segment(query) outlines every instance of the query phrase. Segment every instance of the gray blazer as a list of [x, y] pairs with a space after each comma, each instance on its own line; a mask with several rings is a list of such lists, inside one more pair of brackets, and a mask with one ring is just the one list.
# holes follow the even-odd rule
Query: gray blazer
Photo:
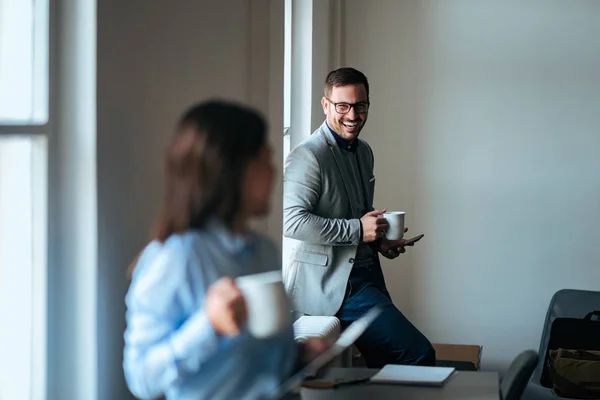
[[[292, 239], [290, 256], [284, 261], [283, 276], [287, 292], [291, 299], [295, 310], [310, 315], [334, 315], [339, 310], [346, 292], [346, 287], [360, 240], [360, 219], [346, 219], [350, 212], [350, 187], [346, 185], [351, 176], [342, 167], [342, 153], [333, 135], [324, 122], [311, 137], [292, 150], [286, 161], [284, 171], [283, 229], [285, 237]], [[365, 191], [368, 205], [372, 206], [375, 181], [373, 174], [374, 160], [372, 151], [368, 144], [361, 140], [357, 152], [362, 180], [367, 187]]]

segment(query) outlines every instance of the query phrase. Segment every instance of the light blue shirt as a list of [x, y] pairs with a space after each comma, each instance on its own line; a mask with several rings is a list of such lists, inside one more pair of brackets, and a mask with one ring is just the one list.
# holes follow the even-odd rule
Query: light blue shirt
[[153, 241], [144, 249], [136, 265], [126, 300], [127, 307], [124, 358], [124, 370], [127, 383], [133, 394], [140, 398], [149, 399], [165, 394], [168, 399], [255, 399], [271, 395], [280, 383], [292, 374], [298, 355], [298, 347], [294, 341], [292, 325], [284, 332], [268, 339], [256, 339], [245, 330], [235, 338], [221, 337], [214, 330], [203, 308], [204, 299], [208, 287], [222, 276], [236, 277], [261, 272], [281, 269], [281, 262], [278, 250], [267, 238], [251, 231], [246, 237], [235, 236], [214, 218], [201, 230], [192, 230], [169, 237], [164, 243]]

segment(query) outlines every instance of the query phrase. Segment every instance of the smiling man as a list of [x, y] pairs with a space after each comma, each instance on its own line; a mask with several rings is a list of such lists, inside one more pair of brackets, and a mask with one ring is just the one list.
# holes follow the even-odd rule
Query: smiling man
[[385, 210], [374, 210], [372, 205], [375, 185], [373, 152], [367, 143], [358, 137], [366, 123], [370, 106], [368, 81], [364, 73], [352, 68], [340, 68], [329, 73], [325, 81], [324, 96], [321, 101], [326, 120], [310, 138], [293, 149], [286, 161], [284, 176], [284, 235], [294, 240], [291, 253], [283, 268], [286, 287], [296, 311], [308, 315], [335, 315], [346, 325], [359, 318], [371, 308], [378, 305], [383, 307], [383, 313], [365, 332], [356, 344], [366, 360], [367, 366], [375, 368], [390, 364], [435, 365], [435, 352], [427, 338], [395, 307], [387, 290], [377, 253], [393, 260], [405, 251], [402, 241], [388, 241], [383, 237], [388, 226], [382, 215]]

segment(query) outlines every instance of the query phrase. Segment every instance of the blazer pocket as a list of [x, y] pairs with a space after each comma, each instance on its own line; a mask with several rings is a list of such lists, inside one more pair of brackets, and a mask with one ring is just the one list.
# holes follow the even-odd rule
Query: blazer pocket
[[321, 253], [313, 252], [297, 251], [291, 256], [296, 261], [304, 263], [322, 266], [326, 266], [328, 263], [328, 258], [327, 254]]

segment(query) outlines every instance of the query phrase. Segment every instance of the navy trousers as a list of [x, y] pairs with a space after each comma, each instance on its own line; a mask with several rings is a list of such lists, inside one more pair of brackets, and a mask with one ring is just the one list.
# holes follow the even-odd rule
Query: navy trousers
[[387, 290], [382, 272], [378, 262], [374, 262], [372, 266], [354, 268], [350, 276], [343, 304], [336, 315], [344, 327], [359, 318], [375, 305], [382, 306], [383, 312], [355, 343], [357, 347], [366, 360], [367, 368], [380, 368], [387, 364], [400, 364], [434, 366], [436, 361], [435, 351], [427, 338], [395, 307]]

